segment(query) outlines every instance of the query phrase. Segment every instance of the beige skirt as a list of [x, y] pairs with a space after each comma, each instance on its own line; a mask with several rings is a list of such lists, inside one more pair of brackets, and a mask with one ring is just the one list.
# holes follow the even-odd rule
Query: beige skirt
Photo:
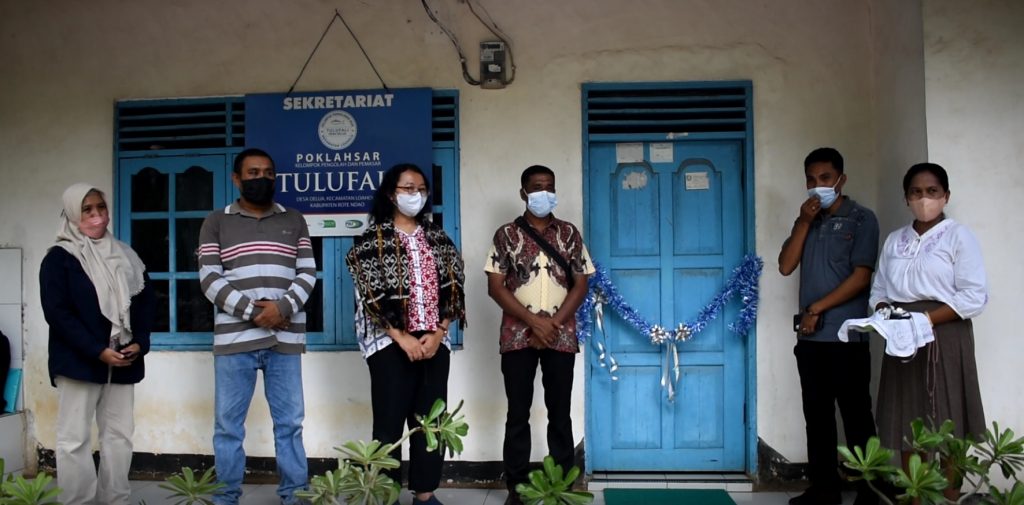
[[[935, 341], [918, 350], [917, 354], [909, 360], [887, 355], [883, 358], [876, 411], [879, 437], [883, 446], [896, 450], [908, 450], [906, 441], [912, 439], [911, 422], [918, 418], [936, 427], [947, 419], [954, 421], [956, 436], [970, 435], [978, 441], [986, 429], [974, 350], [973, 325], [969, 319], [937, 325], [934, 329]], [[921, 301], [899, 305], [907, 310], [919, 312], [939, 308], [943, 304], [933, 301]]]

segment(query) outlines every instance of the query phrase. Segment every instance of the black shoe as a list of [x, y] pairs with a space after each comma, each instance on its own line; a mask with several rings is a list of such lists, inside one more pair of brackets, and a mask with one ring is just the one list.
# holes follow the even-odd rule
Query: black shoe
[[509, 494], [504, 503], [504, 505], [524, 505], [523, 501], [517, 492], [513, 490], [509, 490]]
[[[865, 480], [860, 480], [855, 483], [856, 495], [853, 505], [878, 505], [880, 502], [879, 494], [872, 489]], [[885, 484], [885, 482], [881, 480], [876, 480], [873, 485]], [[883, 488], [879, 487], [880, 491]]]
[[432, 495], [426, 500], [420, 500], [414, 496], [413, 503], [415, 505], [421, 504], [426, 505], [444, 505], [436, 497], [436, 495]]
[[879, 496], [873, 491], [869, 489], [859, 490], [856, 495], [853, 505], [878, 505], [880, 502]]
[[811, 486], [802, 494], [788, 500], [789, 505], [842, 505], [842, 496], [838, 490], [826, 490]]

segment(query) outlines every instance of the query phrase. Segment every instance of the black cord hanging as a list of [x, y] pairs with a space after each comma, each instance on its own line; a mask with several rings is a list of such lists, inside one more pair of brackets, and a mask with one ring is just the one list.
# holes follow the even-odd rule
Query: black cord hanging
[[[473, 4], [474, 0], [464, 0], [473, 16], [489, 31], [503, 43], [509, 59], [511, 74], [502, 84], [509, 84], [514, 81], [516, 70], [512, 53], [512, 48], [507, 36], [496, 24], [490, 14], [483, 5], [479, 5], [488, 18], [489, 22], [481, 17], [474, 8]], [[480, 85], [481, 81], [473, 77], [468, 70], [466, 57], [455, 34], [438, 19], [426, 0], [420, 0], [428, 16], [442, 31], [450, 40], [457, 52], [464, 80], [471, 85]]]
[[325, 37], [333, 25], [335, 21], [340, 19], [359, 48], [383, 87], [386, 91], [390, 91], [388, 87], [360, 42], [341, 14], [339, 10], [335, 9], [334, 14], [303, 66], [295, 80], [288, 90], [287, 95], [291, 94], [304, 73], [312, 58], [317, 51]]
[[509, 58], [509, 67], [511, 71], [509, 77], [502, 84], [510, 84], [514, 81], [516, 69], [514, 62], [512, 51], [512, 47], [508, 40], [508, 36], [498, 26], [494, 21], [490, 14], [481, 3], [480, 7], [486, 15], [490, 23], [484, 20], [476, 11], [473, 6], [473, 0], [467, 0], [466, 4], [471, 12], [481, 24], [500, 40], [504, 45]]
[[428, 16], [442, 31], [449, 39], [457, 51], [464, 80], [471, 85], [479, 85], [480, 81], [472, 77], [468, 70], [466, 58], [455, 34], [446, 27], [435, 15], [428, 4], [426, 0], [421, 0], [421, 3]]

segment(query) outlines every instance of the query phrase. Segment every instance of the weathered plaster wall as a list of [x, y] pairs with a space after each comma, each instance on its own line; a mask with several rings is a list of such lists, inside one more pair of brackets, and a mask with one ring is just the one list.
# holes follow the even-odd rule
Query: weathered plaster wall
[[889, 231], [905, 224], [910, 215], [902, 198], [902, 176], [910, 166], [927, 159], [927, 142], [925, 118], [924, 63], [922, 8], [919, 0], [896, 2], [878, 0], [871, 2], [871, 31], [874, 61], [875, 109], [876, 124], [874, 129], [878, 178], [878, 202], [876, 210], [883, 236]]
[[1024, 217], [1013, 209], [1024, 190], [1024, 88], [1024, 4], [1010, 0], [986, 0], [967, 4], [946, 0], [923, 1], [926, 104], [929, 160], [945, 167], [950, 175], [951, 197], [946, 214], [971, 228], [980, 242], [988, 275], [990, 300], [985, 312], [975, 320], [976, 353], [986, 418], [1018, 432], [1024, 427], [1024, 390], [1017, 377], [1024, 354], [1024, 347], [1019, 343], [1024, 325], [1024, 313], [1020, 309], [1020, 288], [1024, 283], [1024, 270], [1020, 266], [1021, 232], [1024, 228]]
[[[415, 2], [239, 1], [5, 2], [0, 10], [0, 171], [7, 183], [0, 187], [0, 243], [24, 247], [27, 407], [35, 414], [31, 433], [43, 447], [54, 447], [55, 395], [46, 377], [46, 326], [38, 306], [37, 267], [53, 237], [61, 191], [70, 183], [85, 179], [109, 190], [112, 185], [112, 109], [116, 99], [203, 96], [286, 90], [336, 7], [341, 9], [391, 87], [459, 88], [461, 103], [463, 245], [468, 266], [470, 326], [465, 349], [454, 356], [450, 395], [467, 401], [471, 432], [463, 460], [500, 460], [504, 406], [496, 345], [497, 309], [486, 296], [481, 266], [493, 229], [522, 210], [514, 189], [523, 167], [539, 162], [557, 170], [561, 217], [582, 222], [580, 83], [591, 81], [672, 81], [750, 79], [754, 90], [757, 251], [766, 258], [762, 308], [757, 334], [758, 434], [788, 458], [803, 461], [803, 435], [789, 321], [796, 306], [796, 278], [780, 278], [774, 260], [804, 197], [801, 160], [811, 148], [829, 144], [840, 149], [857, 172], [846, 189], [864, 204], [875, 206], [878, 171], [874, 133], [871, 24], [867, 3], [843, 1], [641, 0], [482, 2], [512, 40], [518, 71], [516, 82], [503, 91], [488, 91], [468, 86], [461, 80], [453, 48]], [[211, 453], [212, 360], [208, 353], [164, 353], [149, 356], [149, 377], [138, 387], [136, 450], [161, 453]], [[331, 447], [343, 439], [368, 436], [370, 415], [365, 367], [357, 353], [309, 353], [304, 360], [307, 405], [306, 444], [310, 456], [331, 457]], [[372, 88], [380, 85], [341, 26], [334, 27], [299, 84], [299, 90]], [[473, 61], [477, 42], [490, 38], [459, 1], [434, 0], [442, 18], [459, 36]], [[247, 448], [252, 455], [272, 456], [269, 417], [258, 392], [250, 418]], [[580, 357], [574, 399], [577, 439], [583, 434], [583, 363]], [[535, 459], [544, 453], [543, 423], [534, 424]]]

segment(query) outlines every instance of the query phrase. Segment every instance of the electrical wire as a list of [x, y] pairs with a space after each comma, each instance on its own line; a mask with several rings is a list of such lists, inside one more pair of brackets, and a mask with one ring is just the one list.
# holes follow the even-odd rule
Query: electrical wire
[[[494, 34], [503, 40], [509, 38], [505, 32], [499, 28], [487, 9], [483, 4], [479, 4], [480, 9], [482, 10], [487, 17], [491, 27], [493, 27], [492, 34], [496, 29], [497, 33]], [[487, 23], [478, 16], [477, 17], [486, 27]], [[472, 5], [470, 5], [470, 9], [472, 13]], [[473, 11], [474, 15], [477, 14]]]
[[478, 79], [473, 78], [470, 74], [467, 67], [466, 58], [456, 36], [442, 23], [437, 18], [429, 6], [426, 0], [420, 0], [428, 16], [446, 35], [450, 39], [458, 54], [463, 76], [467, 83], [475, 86], [481, 83]]
[[466, 3], [471, 13], [494, 35], [504, 44], [508, 56], [510, 73], [507, 80], [503, 80], [503, 84], [507, 85], [513, 82], [515, 78], [515, 68], [511, 45], [508, 41], [508, 36], [499, 28], [486, 8], [481, 3], [480, 7], [488, 18], [489, 22], [484, 20], [476, 11], [473, 7], [474, 0], [466, 0]]

